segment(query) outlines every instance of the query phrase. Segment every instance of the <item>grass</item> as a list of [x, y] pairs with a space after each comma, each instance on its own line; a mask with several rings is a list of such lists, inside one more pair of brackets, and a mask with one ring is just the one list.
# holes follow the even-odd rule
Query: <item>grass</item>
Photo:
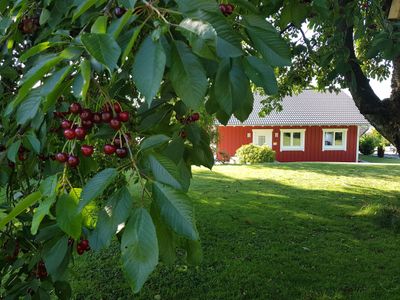
[[385, 157], [381, 158], [376, 156], [368, 155], [360, 155], [359, 158], [360, 160], [372, 163], [377, 163], [396, 164], [400, 164], [400, 159], [396, 158], [389, 157]]
[[[196, 169], [190, 193], [195, 202], [199, 230], [202, 238], [204, 261], [199, 267], [181, 265], [171, 266], [160, 265], [138, 295], [133, 297], [119, 269], [117, 242], [111, 248], [99, 253], [91, 253], [77, 259], [72, 278], [75, 299], [334, 299], [399, 299], [400, 289], [400, 236], [386, 220], [397, 220], [400, 194], [400, 168], [396, 166], [357, 164], [340, 164], [294, 163], [259, 166], [242, 166], [232, 165], [216, 166], [212, 172], [204, 169]], [[386, 211], [389, 206], [395, 214]]]

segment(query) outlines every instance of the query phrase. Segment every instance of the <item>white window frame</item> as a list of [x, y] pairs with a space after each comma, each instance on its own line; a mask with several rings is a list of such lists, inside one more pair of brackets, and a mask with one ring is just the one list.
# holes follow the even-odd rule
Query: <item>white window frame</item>
[[[281, 129], [280, 132], [280, 151], [305, 151], [305, 135], [306, 129]], [[291, 146], [285, 146], [283, 145], [283, 141], [284, 133], [291, 133]], [[300, 133], [300, 146], [293, 146], [293, 133]]]
[[[322, 151], [346, 151], [347, 149], [347, 133], [348, 129], [346, 128], [326, 128], [321, 131], [323, 131], [322, 138]], [[325, 145], [325, 133], [327, 132], [333, 132], [334, 134], [333, 138], [333, 142], [335, 142], [335, 133], [340, 132], [338, 133], [342, 133], [343, 141], [342, 145], [337, 146], [335, 145], [330, 145], [332, 146]]]
[[[261, 136], [259, 135], [263, 136], [268, 137], [266, 136], [271, 135], [271, 145], [265, 144], [266, 145], [272, 148], [272, 137], [273, 129], [252, 129], [252, 142], [254, 145], [258, 145], [257, 140], [256, 142], [256, 137]], [[267, 143], [267, 139], [266, 137], [266, 141]]]

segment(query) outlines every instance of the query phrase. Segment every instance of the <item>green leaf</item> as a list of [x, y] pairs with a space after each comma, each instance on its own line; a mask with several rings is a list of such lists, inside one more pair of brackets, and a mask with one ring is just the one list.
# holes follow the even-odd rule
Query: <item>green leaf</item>
[[50, 176], [43, 180], [39, 188], [42, 195], [48, 197], [57, 195], [56, 194], [56, 190], [58, 182], [58, 178], [57, 174]]
[[11, 161], [15, 163], [18, 152], [19, 149], [21, 144], [21, 140], [17, 140], [17, 141], [10, 145], [7, 150], [7, 158]]
[[217, 34], [214, 28], [210, 24], [203, 21], [194, 20], [189, 18], [182, 20], [178, 27], [178, 28], [187, 39], [188, 40], [193, 52], [202, 57], [210, 59], [216, 59], [216, 54]]
[[218, 103], [220, 108], [229, 116], [233, 113], [237, 116], [240, 121], [244, 121], [252, 111], [253, 102], [253, 98], [248, 80], [238, 60], [234, 60], [231, 63], [230, 59], [223, 59], [220, 63], [215, 81], [213, 93], [215, 98]]
[[91, 68], [90, 61], [89, 61], [85, 59], [81, 61], [80, 67], [83, 80], [83, 83], [81, 95], [82, 99], [84, 100], [86, 99], [86, 95], [89, 88], [91, 77]]
[[217, 33], [217, 53], [219, 57], [237, 57], [243, 55], [241, 44], [242, 38], [238, 30], [235, 30], [222, 14], [218, 11], [219, 12], [215, 12], [203, 11], [199, 10], [189, 14], [190, 16], [203, 21], [210, 23]]
[[91, 33], [106, 33], [107, 29], [107, 23], [108, 17], [106, 16], [99, 16], [93, 24], [91, 28]]
[[155, 179], [160, 182], [167, 184], [177, 189], [182, 189], [180, 182], [180, 175], [178, 171], [177, 167], [171, 160], [166, 157], [156, 153], [148, 155], [148, 161], [150, 165], [151, 170]]
[[82, 215], [77, 211], [78, 206], [74, 199], [68, 194], [63, 194], [58, 200], [56, 205], [56, 209], [57, 223], [61, 230], [62, 230], [68, 235], [75, 239], [79, 238], [81, 234], [82, 224]]
[[132, 9], [134, 8], [137, 1], [135, 0], [118, 0], [118, 3], [122, 6], [126, 8]]
[[57, 296], [60, 300], [67, 300], [71, 299], [72, 291], [72, 290], [68, 282], [64, 281], [58, 281], [54, 283], [55, 292]]
[[28, 71], [23, 78], [18, 93], [16, 97], [11, 104], [11, 110], [8, 111], [8, 114], [11, 114], [14, 108], [20, 104], [28, 94], [36, 83], [43, 78], [43, 76], [51, 70], [56, 64], [60, 62], [63, 58], [59, 56], [46, 60], [42, 61]]
[[73, 70], [73, 66], [67, 66], [55, 72], [50, 76], [46, 79], [43, 85], [40, 89], [40, 93], [42, 97], [45, 97], [45, 101], [43, 103], [43, 111], [46, 112], [55, 104], [58, 98], [60, 93], [60, 89], [62, 89], [64, 84], [67, 77]]
[[176, 259], [176, 236], [174, 233], [163, 220], [157, 207], [154, 202], [152, 202], [150, 212], [152, 218], [156, 229], [158, 243], [160, 260], [165, 263], [170, 265], [174, 263]]
[[41, 150], [41, 144], [37, 137], [36, 136], [34, 132], [28, 132], [25, 136], [26, 139], [31, 147], [32, 150], [37, 154], [39, 154]]
[[194, 241], [190, 240], [186, 240], [185, 242], [184, 249], [186, 250], [187, 254], [187, 262], [192, 265], [200, 265], [201, 262], [203, 258], [203, 254], [201, 245], [199, 240]]
[[162, 134], [158, 134], [149, 137], [143, 140], [140, 145], [140, 150], [143, 151], [162, 145], [166, 143], [170, 140], [170, 137], [167, 136]]
[[281, 28], [283, 28], [287, 25], [291, 23], [300, 28], [302, 23], [304, 22], [309, 12], [309, 10], [307, 6], [297, 1], [290, 1], [290, 3], [286, 4], [283, 8], [280, 17], [279, 24]]
[[199, 60], [190, 50], [186, 44], [181, 41], [176, 41], [174, 49], [172, 53], [172, 64], [170, 74], [171, 83], [174, 89], [177, 94], [187, 106], [193, 109], [198, 109], [203, 102], [208, 87], [208, 83], [204, 68]]
[[141, 30], [143, 26], [144, 25], [140, 25], [140, 26], [134, 28], [133, 33], [130, 40], [125, 48], [121, 57], [121, 65], [124, 65], [125, 62], [127, 57], [131, 51], [134, 45], [135, 41], [136, 41]]
[[155, 268], [158, 262], [158, 246], [155, 228], [150, 215], [146, 209], [138, 207], [130, 218], [125, 228], [121, 241], [122, 268], [134, 293], [138, 293], [148, 277]]
[[72, 22], [73, 22], [78, 18], [85, 12], [94, 5], [96, 4], [98, 6], [105, 2], [105, 0], [82, 0], [84, 1], [80, 1], [80, 4], [75, 11], [72, 18]]
[[119, 57], [121, 53], [121, 49], [113, 37], [107, 34], [88, 33], [82, 35], [81, 39], [84, 46], [88, 53], [94, 58], [102, 64], [109, 69], [110, 72], [117, 68], [117, 64]]
[[40, 192], [35, 192], [30, 194], [18, 202], [17, 204], [8, 215], [0, 220], [0, 230], [2, 230], [6, 224], [7, 224], [16, 217], [24, 211], [29, 207], [38, 201], [42, 196]]
[[254, 48], [262, 54], [263, 58], [269, 65], [274, 66], [285, 66], [291, 64], [291, 58], [290, 49], [286, 42], [280, 35], [274, 27], [262, 17], [257, 15], [249, 15], [243, 17], [245, 22], [246, 30], [253, 43]]
[[89, 238], [90, 244], [92, 249], [97, 250], [110, 245], [113, 236], [116, 232], [119, 225], [124, 223], [130, 215], [133, 205], [133, 200], [129, 190], [125, 187], [114, 193], [108, 201], [104, 208], [100, 211], [97, 224], [95, 229], [90, 233]]
[[43, 8], [40, 15], [39, 20], [39, 24], [42, 25], [46, 23], [49, 19], [51, 15], [50, 11], [45, 8]]
[[34, 213], [32, 220], [31, 229], [31, 233], [32, 235], [36, 235], [39, 227], [43, 219], [46, 215], [50, 215], [50, 209], [51, 207], [54, 203], [57, 197], [53, 196], [52, 197], [48, 197], [43, 200], [35, 210]]
[[17, 124], [22, 125], [26, 124], [29, 121], [34, 118], [37, 113], [39, 109], [40, 104], [43, 99], [38, 93], [32, 93], [18, 108], [16, 114], [16, 118]]
[[51, 275], [57, 275], [58, 270], [63, 262], [68, 250], [68, 237], [64, 235], [60, 238], [57, 237], [45, 243], [43, 248], [42, 255], [46, 268], [47, 272]]
[[266, 93], [271, 95], [278, 93], [278, 87], [274, 71], [271, 66], [267, 64], [262, 60], [256, 57], [252, 56], [247, 56], [244, 65], [244, 69], [247, 75], [253, 83], [260, 87], [262, 87]]
[[98, 173], [88, 181], [84, 188], [81, 196], [81, 200], [79, 204], [79, 211], [81, 211], [88, 203], [96, 198], [102, 194], [105, 189], [109, 186], [118, 175], [117, 169], [112, 168], [107, 168]]
[[47, 41], [38, 44], [30, 48], [22, 54], [19, 58], [20, 61], [22, 62], [26, 62], [27, 59], [47, 49], [51, 47], [58, 46], [63, 44], [65, 43], [59, 42], [51, 42]]
[[151, 36], [148, 36], [141, 45], [135, 57], [132, 72], [132, 76], [139, 91], [144, 97], [149, 106], [160, 88], [161, 81], [163, 77], [166, 61], [166, 56], [163, 48], [159, 40], [155, 42], [152, 40]]
[[127, 25], [130, 20], [133, 13], [133, 11], [132, 9], [128, 9], [121, 18], [119, 18], [113, 21], [110, 26], [107, 32], [107, 33], [111, 35], [116, 39], [117, 39], [124, 27]]
[[153, 187], [153, 196], [160, 210], [160, 213], [166, 223], [178, 234], [192, 240], [198, 240], [198, 235], [194, 219], [194, 208], [188, 196], [183, 192], [158, 182], [154, 182]]

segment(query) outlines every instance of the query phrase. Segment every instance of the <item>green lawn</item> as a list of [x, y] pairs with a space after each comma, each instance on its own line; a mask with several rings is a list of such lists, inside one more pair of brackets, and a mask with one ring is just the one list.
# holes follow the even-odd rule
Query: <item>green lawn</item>
[[[198, 226], [202, 239], [205, 261], [198, 267], [180, 265], [172, 266], [159, 266], [136, 299], [400, 299], [400, 235], [395, 222], [400, 220], [400, 213], [391, 216], [384, 208], [400, 205], [400, 166], [357, 164], [307, 164], [293, 163], [258, 166], [216, 166], [212, 172], [196, 168], [191, 193], [196, 205]], [[73, 288], [76, 299], [133, 299], [131, 294], [121, 275], [118, 258], [114, 254], [119, 250], [115, 247], [97, 254], [87, 254], [76, 261]], [[382, 212], [386, 212], [386, 218], [380, 217]]]
[[382, 158], [375, 156], [360, 155], [359, 158], [360, 160], [373, 163], [381, 163], [396, 164], [400, 164], [400, 159], [388, 157], [384, 157]]

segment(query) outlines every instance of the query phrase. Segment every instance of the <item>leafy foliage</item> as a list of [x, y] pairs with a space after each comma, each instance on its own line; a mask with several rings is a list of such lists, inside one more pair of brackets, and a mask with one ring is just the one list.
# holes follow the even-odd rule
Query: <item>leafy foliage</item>
[[[0, 298], [69, 298], [71, 293], [66, 277], [70, 261], [77, 255], [108, 246], [115, 235], [120, 242], [124, 272], [134, 292], [138, 292], [158, 262], [158, 258], [173, 263], [175, 247], [184, 249], [189, 262], [198, 263], [202, 256], [192, 203], [187, 194], [190, 184], [192, 164], [212, 168], [214, 161], [209, 135], [215, 115], [223, 124], [233, 115], [243, 121], [248, 117], [253, 105], [252, 88], [258, 86], [268, 94], [277, 93], [276, 66], [287, 66], [290, 62], [290, 48], [262, 10], [258, 13], [249, 2], [236, 5], [234, 13], [222, 13], [213, 0], [152, 2], [127, 0], [121, 1], [41, 1], [13, 0], [0, 2], [0, 215], [0, 253], [3, 260], [6, 245], [19, 245], [13, 256], [0, 264], [2, 283]], [[133, 194], [128, 183], [133, 181], [141, 192]]]
[[236, 151], [236, 155], [241, 163], [262, 163], [271, 162], [275, 161], [275, 151], [274, 151], [268, 146], [261, 146], [250, 144], [246, 144], [248, 145], [243, 145]]

